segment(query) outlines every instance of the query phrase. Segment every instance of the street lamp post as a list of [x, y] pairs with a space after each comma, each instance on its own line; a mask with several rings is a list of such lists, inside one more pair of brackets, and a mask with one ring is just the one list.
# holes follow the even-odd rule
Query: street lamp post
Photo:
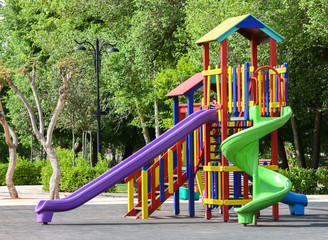
[[73, 48], [73, 50], [88, 50], [82, 45], [87, 44], [92, 47], [90, 48], [93, 50], [94, 66], [96, 76], [97, 90], [97, 111], [92, 111], [91, 114], [97, 117], [97, 154], [96, 158], [98, 162], [98, 153], [101, 153], [101, 147], [100, 128], [100, 116], [107, 114], [103, 111], [100, 111], [100, 100], [99, 83], [99, 79], [101, 67], [101, 59], [103, 48], [107, 46], [111, 47], [105, 50], [109, 53], [115, 52], [119, 52], [119, 50], [115, 47], [117, 43], [113, 44], [108, 43], [110, 42], [104, 41], [104, 42], [100, 44], [100, 42], [98, 38], [97, 37], [94, 45], [88, 41], [78, 42], [77, 40], [73, 40], [79, 45]]

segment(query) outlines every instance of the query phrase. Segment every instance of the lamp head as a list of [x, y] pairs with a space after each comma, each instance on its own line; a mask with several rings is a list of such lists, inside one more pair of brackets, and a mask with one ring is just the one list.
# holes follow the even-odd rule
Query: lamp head
[[120, 51], [116, 48], [112, 47], [108, 49], [106, 49], [107, 54], [108, 53], [118, 52]]
[[83, 46], [79, 45], [80, 46], [76, 46], [72, 49], [75, 50], [81, 50], [85, 51], [87, 49]]

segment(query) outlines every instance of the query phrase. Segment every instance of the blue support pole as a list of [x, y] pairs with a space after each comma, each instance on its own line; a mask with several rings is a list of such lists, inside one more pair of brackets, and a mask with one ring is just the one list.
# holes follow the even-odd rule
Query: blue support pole
[[269, 77], [270, 79], [269, 75], [269, 71], [266, 71], [266, 115], [269, 116], [270, 116], [270, 111], [269, 107], [270, 103], [270, 94], [269, 90], [270, 82]]
[[286, 107], [287, 105], [287, 92], [288, 94], [287, 89], [288, 83], [287, 85], [288, 81], [287, 83], [288, 73], [288, 65], [289, 64], [285, 63], [284, 62], [283, 67], [286, 67], [287, 71], [286, 69], [286, 73], [283, 74], [283, 78], [284, 77], [286, 81], [286, 85], [283, 87], [285, 87], [286, 97], [285, 102], [286, 100]]
[[237, 113], [237, 75], [236, 66], [233, 66], [233, 112], [236, 113]]
[[[173, 98], [173, 125], [174, 125], [178, 124], [179, 120], [179, 101], [177, 96]], [[178, 190], [174, 192], [174, 214], [176, 215], [180, 214], [179, 196], [179, 188]], [[177, 151], [174, 151], [173, 154], [173, 168], [175, 169], [177, 166]]]
[[[188, 184], [189, 192], [188, 190], [189, 196], [189, 216], [193, 217], [195, 215], [194, 196], [194, 134], [192, 133], [188, 135], [188, 139], [187, 152], [189, 152], [187, 162], [188, 180]], [[193, 96], [194, 95], [190, 94], [187, 99], [188, 106], [188, 116], [190, 116], [193, 112]]]

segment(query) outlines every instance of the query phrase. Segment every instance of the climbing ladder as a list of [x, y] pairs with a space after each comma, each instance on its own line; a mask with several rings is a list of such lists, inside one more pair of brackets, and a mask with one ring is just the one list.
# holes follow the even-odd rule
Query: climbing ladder
[[[169, 197], [178, 192], [178, 190], [188, 179], [188, 172], [186, 168], [187, 155], [186, 152], [186, 142], [184, 138], [174, 146], [166, 151], [163, 155], [156, 158], [151, 166], [145, 166], [125, 179], [128, 184], [128, 212], [124, 217], [129, 217], [146, 219], [162, 205]], [[198, 170], [203, 151], [199, 151], [193, 170], [195, 175]], [[135, 178], [138, 188], [138, 199], [136, 204], [134, 206], [134, 182]]]

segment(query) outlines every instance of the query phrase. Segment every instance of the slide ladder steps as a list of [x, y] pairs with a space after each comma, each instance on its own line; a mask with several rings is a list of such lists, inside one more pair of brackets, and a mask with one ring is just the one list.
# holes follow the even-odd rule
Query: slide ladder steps
[[[152, 189], [151, 186], [148, 195], [148, 217], [154, 212], [171, 196], [182, 186], [188, 181], [186, 170], [182, 170], [182, 166], [181, 162], [182, 160], [181, 153], [182, 143], [184, 143], [184, 139], [176, 145], [164, 154], [161, 158], [164, 164], [162, 166], [164, 170], [164, 181], [160, 179], [160, 182], [156, 185], [155, 181], [150, 180], [150, 185], [153, 184], [155, 185]], [[141, 194], [138, 194], [138, 202], [124, 217], [142, 218], [142, 198]], [[173, 177], [173, 182], [170, 182], [169, 178], [170, 178], [168, 170], [168, 156], [177, 149], [177, 166], [173, 170], [171, 177]], [[148, 170], [148, 176], [150, 176], [155, 177], [150, 174], [154, 173], [156, 168], [160, 167], [160, 161], [156, 161]], [[194, 175], [198, 171], [201, 159], [203, 154], [203, 150], [201, 150], [200, 154], [197, 159], [197, 163], [194, 169]], [[142, 179], [143, 178], [139, 177], [137, 180], [138, 186], [143, 186], [141, 183]], [[139, 192], [142, 191], [140, 187], [138, 188]], [[153, 197], [152, 194], [157, 194]]]

